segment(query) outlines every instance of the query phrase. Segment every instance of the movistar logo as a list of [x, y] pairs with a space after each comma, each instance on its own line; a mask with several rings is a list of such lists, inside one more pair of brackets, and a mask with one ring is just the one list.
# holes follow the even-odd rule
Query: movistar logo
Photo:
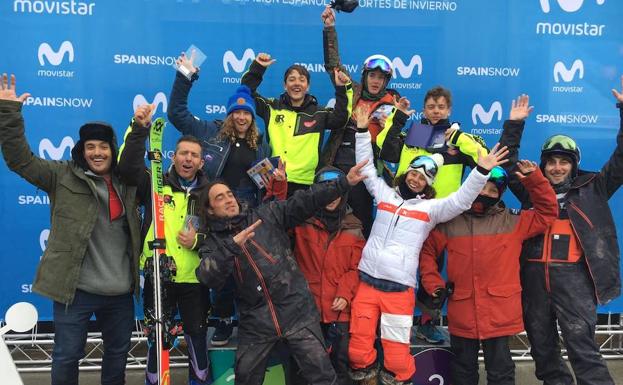
[[74, 61], [74, 49], [72, 43], [69, 41], [64, 41], [60, 46], [60, 48], [55, 52], [50, 45], [46, 42], [41, 44], [38, 49], [38, 59], [41, 66], [45, 65], [44, 57], [52, 66], [57, 66], [61, 64], [66, 54], [68, 55], [69, 61], [70, 63]]
[[559, 83], [561, 79], [565, 82], [571, 82], [575, 77], [577, 72], [579, 79], [583, 79], [584, 75], [584, 65], [581, 59], [576, 59], [572, 64], [570, 69], [567, 69], [566, 65], [561, 61], [556, 62], [553, 69], [553, 74], [555, 82]]
[[[540, 0], [540, 4], [543, 12], [548, 13], [551, 11], [550, 2], [557, 2], [560, 8], [564, 11], [570, 13], [578, 11], [582, 6], [585, 0]], [[603, 5], [605, 2], [605, 0], [596, 0], [597, 5]]]
[[490, 124], [493, 120], [494, 115], [497, 115], [497, 119], [499, 122], [502, 118], [502, 104], [498, 101], [494, 101], [491, 106], [486, 112], [481, 104], [475, 104], [472, 109], [472, 121], [474, 125], [477, 125], [479, 120], [483, 124]]
[[225, 73], [229, 73], [231, 68], [235, 72], [240, 73], [244, 72], [248, 62], [255, 59], [255, 52], [250, 48], [246, 48], [240, 60], [233, 51], [229, 50], [224, 53], [223, 58], [223, 66]]
[[47, 159], [56, 160], [61, 160], [64, 156], [66, 149], [70, 153], [72, 148], [74, 147], [74, 142], [72, 138], [66, 135], [62, 140], [59, 146], [55, 146], [50, 139], [46, 138], [42, 139], [39, 145], [39, 157]]
[[156, 104], [156, 110], [161, 107], [162, 113], [167, 113], [168, 103], [166, 95], [164, 92], [158, 92], [154, 97], [152, 102], [150, 103], [147, 100], [142, 94], [138, 94], [134, 97], [133, 102], [133, 111], [136, 111], [139, 105], [150, 104]]
[[414, 69], [418, 68], [417, 69], [417, 74], [422, 75], [423, 65], [422, 59], [420, 55], [413, 55], [410, 60], [408, 65], [399, 57], [395, 57], [392, 61], [393, 66], [395, 69], [393, 76], [395, 79], [399, 73], [402, 78], [409, 78], [412, 76]]

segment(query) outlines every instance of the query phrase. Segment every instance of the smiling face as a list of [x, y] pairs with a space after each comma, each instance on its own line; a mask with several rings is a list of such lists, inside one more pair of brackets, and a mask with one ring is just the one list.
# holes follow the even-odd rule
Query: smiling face
[[309, 82], [307, 78], [304, 74], [300, 72], [296, 69], [291, 69], [286, 76], [284, 88], [290, 99], [293, 106], [301, 106], [309, 89]]
[[240, 207], [231, 189], [226, 185], [220, 183], [216, 183], [210, 188], [208, 192], [207, 212], [219, 218], [229, 218], [237, 216], [240, 212]]
[[232, 119], [234, 123], [234, 128], [236, 132], [236, 136], [240, 138], [244, 138], [253, 120], [252, 114], [248, 111], [242, 109], [238, 109], [231, 113]]
[[573, 168], [573, 163], [568, 157], [564, 156], [556, 155], [552, 155], [546, 160], [544, 169], [544, 173], [545, 177], [549, 180], [551, 184], [556, 185], [565, 181], [569, 176]]
[[405, 182], [408, 188], [414, 193], [421, 193], [426, 188], [427, 184], [426, 178], [419, 172], [415, 170], [412, 170], [407, 173], [405, 178]]
[[180, 177], [189, 181], [194, 179], [199, 169], [203, 167], [204, 162], [202, 158], [202, 151], [201, 146], [197, 143], [186, 141], [182, 141], [177, 144], [177, 147], [172, 160], [176, 172]]
[[103, 176], [110, 174], [112, 163], [112, 150], [108, 142], [100, 140], [87, 140], [84, 144], [84, 157], [90, 170], [97, 175]]
[[443, 95], [436, 98], [430, 96], [425, 102], [423, 111], [425, 118], [429, 120], [432, 125], [437, 124], [440, 120], [447, 119], [451, 112], [451, 108], [450, 108], [446, 99]]
[[370, 94], [375, 95], [382, 91], [385, 87], [385, 84], [387, 79], [385, 74], [381, 70], [377, 69], [368, 72], [366, 76], [366, 82], [367, 90]]

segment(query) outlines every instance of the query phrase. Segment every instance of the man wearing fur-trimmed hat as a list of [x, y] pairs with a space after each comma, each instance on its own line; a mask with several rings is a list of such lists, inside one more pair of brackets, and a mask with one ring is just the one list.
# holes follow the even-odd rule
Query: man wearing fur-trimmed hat
[[[55, 342], [52, 357], [52, 385], [78, 384], [78, 363], [84, 356], [89, 320], [94, 313], [101, 329], [104, 349], [101, 382], [107, 384], [125, 384], [125, 368], [134, 321], [133, 293], [138, 293], [138, 254], [140, 247], [139, 220], [135, 204], [135, 188], [124, 184], [116, 173], [117, 142], [113, 129], [108, 123], [92, 122], [83, 125], [79, 132], [80, 138], [72, 150], [72, 159], [67, 161], [51, 161], [38, 158], [32, 153], [24, 134], [24, 122], [21, 112], [22, 104], [30, 94], [17, 95], [15, 91], [15, 77], [5, 73], [0, 80], [0, 143], [4, 159], [10, 169], [49, 195], [51, 208], [51, 228], [47, 247], [39, 265], [32, 290], [53, 300], [53, 317], [55, 329]], [[135, 113], [135, 124], [149, 124], [153, 107], [143, 105]]]

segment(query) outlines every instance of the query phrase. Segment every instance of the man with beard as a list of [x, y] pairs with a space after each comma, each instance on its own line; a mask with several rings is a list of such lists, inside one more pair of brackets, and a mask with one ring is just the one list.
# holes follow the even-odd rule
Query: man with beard
[[[546, 385], [569, 385], [575, 382], [561, 356], [557, 323], [560, 328], [569, 359], [578, 385], [614, 384], [595, 341], [595, 331], [597, 320], [596, 305], [607, 303], [620, 295], [619, 251], [615, 226], [608, 204], [609, 199], [623, 183], [623, 124], [617, 135], [617, 145], [612, 155], [599, 172], [587, 172], [579, 169], [580, 157], [579, 147], [571, 137], [558, 134], [547, 139], [541, 149], [541, 169], [556, 193], [559, 206], [559, 216], [543, 235], [526, 240], [523, 245], [521, 260], [522, 299], [524, 324], [531, 344], [531, 354], [535, 361], [536, 377]], [[513, 101], [509, 120], [505, 122], [501, 142], [509, 147], [511, 160], [517, 159], [525, 121], [532, 110], [527, 94]], [[510, 183], [510, 188], [525, 208], [531, 208], [533, 201], [514, 177]], [[613, 90], [619, 112], [623, 118], [623, 93]]]
[[288, 230], [301, 224], [319, 210], [334, 201], [363, 179], [359, 172], [366, 162], [362, 162], [351, 169], [349, 174], [327, 183], [312, 185], [309, 189], [298, 191], [285, 201], [271, 202], [252, 209], [241, 206], [229, 187], [224, 182], [214, 182], [208, 186], [205, 207], [205, 222], [209, 228], [206, 239], [199, 251], [201, 262], [196, 274], [201, 282], [211, 287], [221, 287], [232, 272], [236, 283], [236, 296], [240, 311], [239, 342], [236, 353], [235, 376], [236, 384], [255, 385], [262, 384], [270, 351], [280, 341], [285, 342], [296, 360], [307, 382], [314, 385], [333, 385], [337, 379], [324, 346], [317, 309], [304, 276], [294, 260]]

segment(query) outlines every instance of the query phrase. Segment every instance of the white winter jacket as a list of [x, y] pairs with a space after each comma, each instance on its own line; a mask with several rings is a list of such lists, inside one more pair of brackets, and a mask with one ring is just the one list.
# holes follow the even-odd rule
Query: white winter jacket
[[369, 192], [377, 203], [377, 211], [370, 235], [364, 248], [358, 269], [373, 277], [399, 283], [411, 287], [417, 287], [417, 272], [420, 250], [430, 231], [439, 223], [449, 221], [471, 207], [471, 205], [488, 180], [488, 176], [474, 168], [458, 191], [442, 199], [423, 199], [417, 198], [404, 200], [395, 189], [387, 185], [382, 177], [378, 177], [374, 164], [370, 132], [356, 133], [356, 161], [369, 160], [362, 170], [367, 177], [364, 182]]

